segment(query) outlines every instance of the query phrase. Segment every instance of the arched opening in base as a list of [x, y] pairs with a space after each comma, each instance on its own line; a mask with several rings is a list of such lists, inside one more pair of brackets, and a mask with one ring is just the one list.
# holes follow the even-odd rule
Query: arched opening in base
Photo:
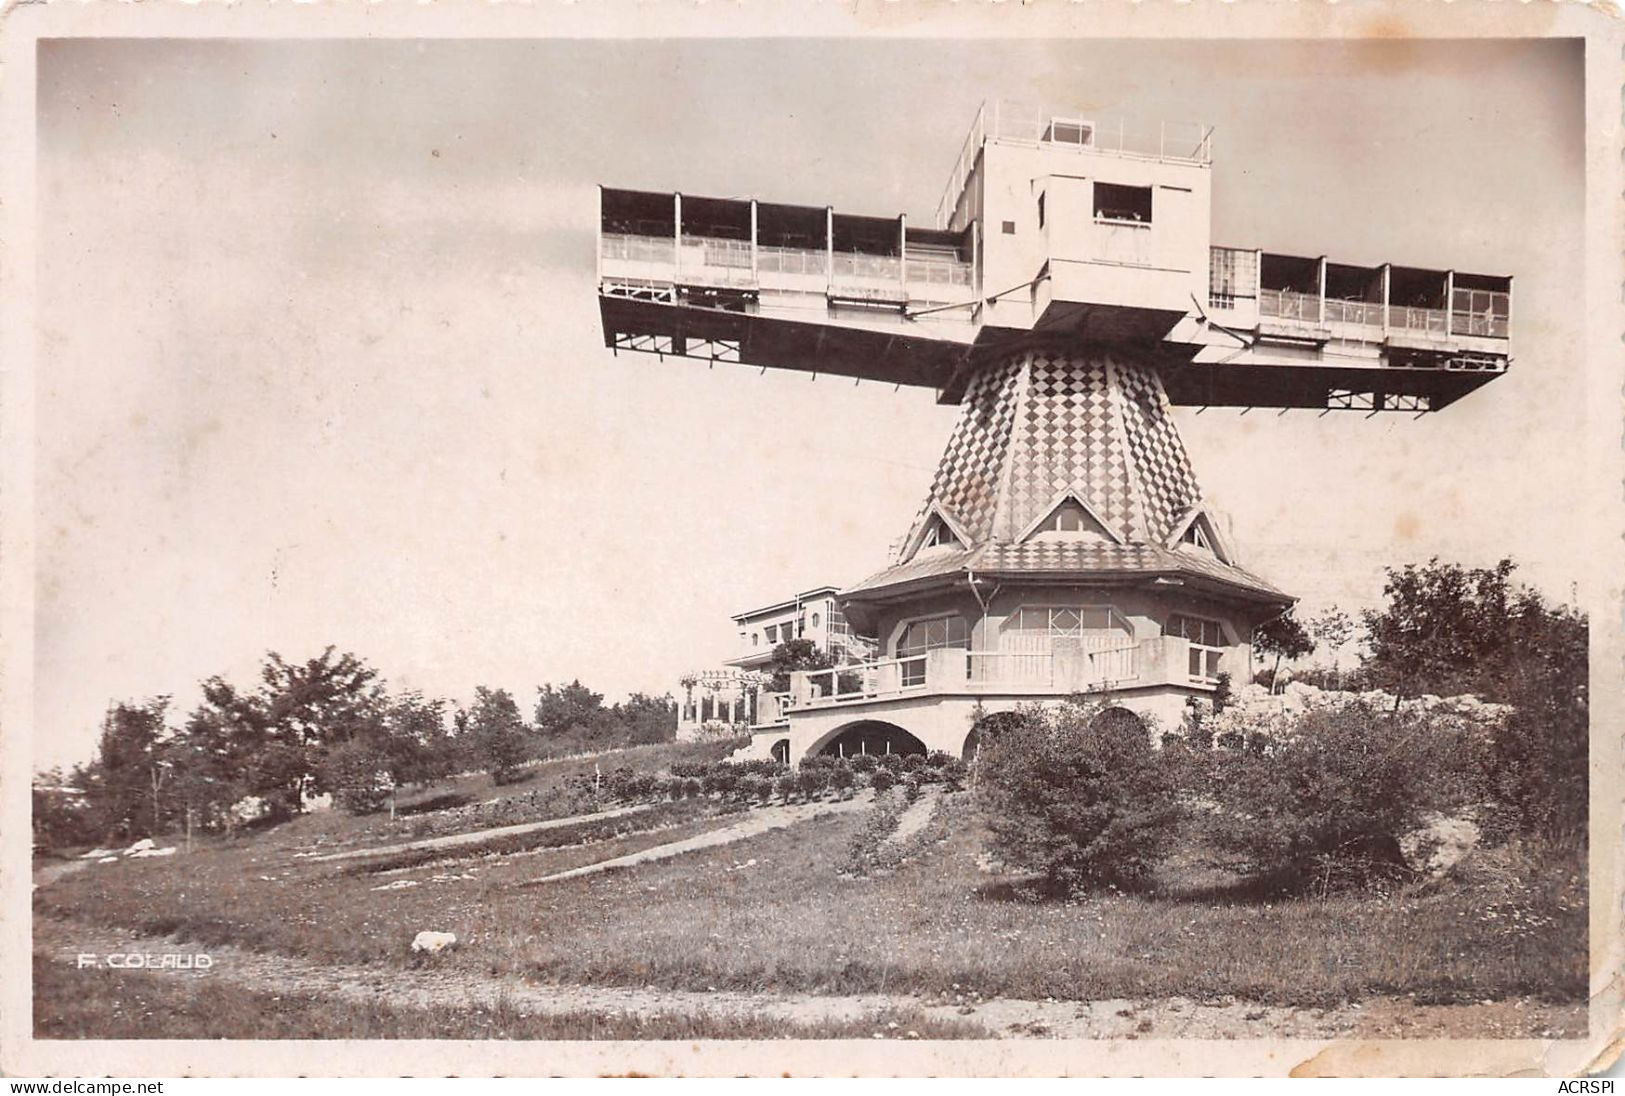
[[965, 740], [961, 753], [961, 759], [967, 763], [975, 762], [981, 748], [996, 740], [1006, 729], [1020, 722], [1024, 717], [1021, 712], [1011, 711], [992, 713], [985, 715], [974, 723]]
[[927, 751], [925, 744], [915, 736], [894, 724], [875, 720], [864, 720], [846, 726], [836, 733], [817, 753], [827, 756], [849, 757], [864, 754], [884, 755], [889, 754], [915, 754], [924, 755]]
[[790, 740], [787, 738], [776, 741], [771, 748], [771, 756], [774, 761], [783, 764], [789, 764], [791, 747]]
[[1091, 724], [1092, 729], [1099, 731], [1117, 731], [1132, 730], [1148, 736], [1150, 731], [1141, 716], [1129, 709], [1118, 706], [1113, 706], [1104, 709], [1095, 716]]

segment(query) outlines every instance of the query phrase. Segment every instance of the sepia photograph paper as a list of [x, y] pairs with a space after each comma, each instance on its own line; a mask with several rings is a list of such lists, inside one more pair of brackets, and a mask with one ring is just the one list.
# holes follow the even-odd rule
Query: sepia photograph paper
[[1562, 5], [302, 5], [15, 5], [4, 17], [3, 438], [5, 1072], [10, 1076], [1055, 1075], [1577, 1075], [1609, 1066], [1619, 1025], [1621, 36], [1615, 11]]

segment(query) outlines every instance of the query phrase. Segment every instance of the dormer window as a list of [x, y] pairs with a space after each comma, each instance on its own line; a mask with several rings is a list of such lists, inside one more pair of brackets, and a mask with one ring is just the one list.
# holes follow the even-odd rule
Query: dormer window
[[1024, 530], [1018, 539], [1023, 542], [1045, 542], [1064, 541], [1101, 542], [1122, 543], [1121, 537], [1110, 527], [1073, 491], [1068, 491], [1052, 503], [1051, 508], [1038, 520]]
[[1165, 543], [1165, 547], [1208, 554], [1225, 563], [1233, 562], [1230, 550], [1221, 534], [1208, 514], [1201, 509], [1193, 508], [1182, 521], [1176, 524]]
[[924, 538], [921, 543], [921, 550], [937, 547], [962, 547], [961, 542], [945, 522], [937, 517], [927, 530]]

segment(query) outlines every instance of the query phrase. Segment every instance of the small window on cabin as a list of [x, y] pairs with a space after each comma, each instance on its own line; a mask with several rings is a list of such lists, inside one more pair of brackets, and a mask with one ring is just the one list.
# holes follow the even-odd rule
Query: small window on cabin
[[1181, 542], [1209, 552], [1213, 552], [1213, 546], [1200, 520], [1192, 522], [1181, 538]]
[[821, 620], [820, 616], [816, 611], [811, 615], [810, 622], [811, 627], [816, 630], [820, 627]]
[[765, 627], [765, 634], [767, 643], [771, 645], [777, 645], [777, 625], [770, 625]]
[[1096, 220], [1148, 224], [1152, 221], [1152, 188], [1127, 186], [1105, 183], [1096, 183], [1094, 187], [1094, 215]]
[[752, 632], [750, 638], [751, 646], [756, 647], [760, 645], [760, 634]]
[[1038, 225], [1040, 229], [1044, 228], [1046, 221], [1045, 205], [1046, 193], [1040, 193], [1038, 197], [1037, 207]]
[[1001, 225], [1003, 234], [1012, 235], [1016, 233], [1016, 226], [1014, 221], [1008, 220], [1004, 220]]

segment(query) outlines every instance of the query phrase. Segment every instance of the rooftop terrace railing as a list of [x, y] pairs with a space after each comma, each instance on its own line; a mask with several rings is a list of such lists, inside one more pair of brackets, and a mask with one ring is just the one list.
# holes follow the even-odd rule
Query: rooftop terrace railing
[[1085, 118], [1052, 111], [1044, 107], [1007, 100], [990, 100], [980, 104], [935, 211], [937, 228], [949, 228], [984, 143], [990, 140], [1113, 155], [1121, 157], [1208, 166], [1211, 162], [1213, 127], [1187, 122], [1160, 122], [1153, 126], [1132, 124], [1120, 115]]

